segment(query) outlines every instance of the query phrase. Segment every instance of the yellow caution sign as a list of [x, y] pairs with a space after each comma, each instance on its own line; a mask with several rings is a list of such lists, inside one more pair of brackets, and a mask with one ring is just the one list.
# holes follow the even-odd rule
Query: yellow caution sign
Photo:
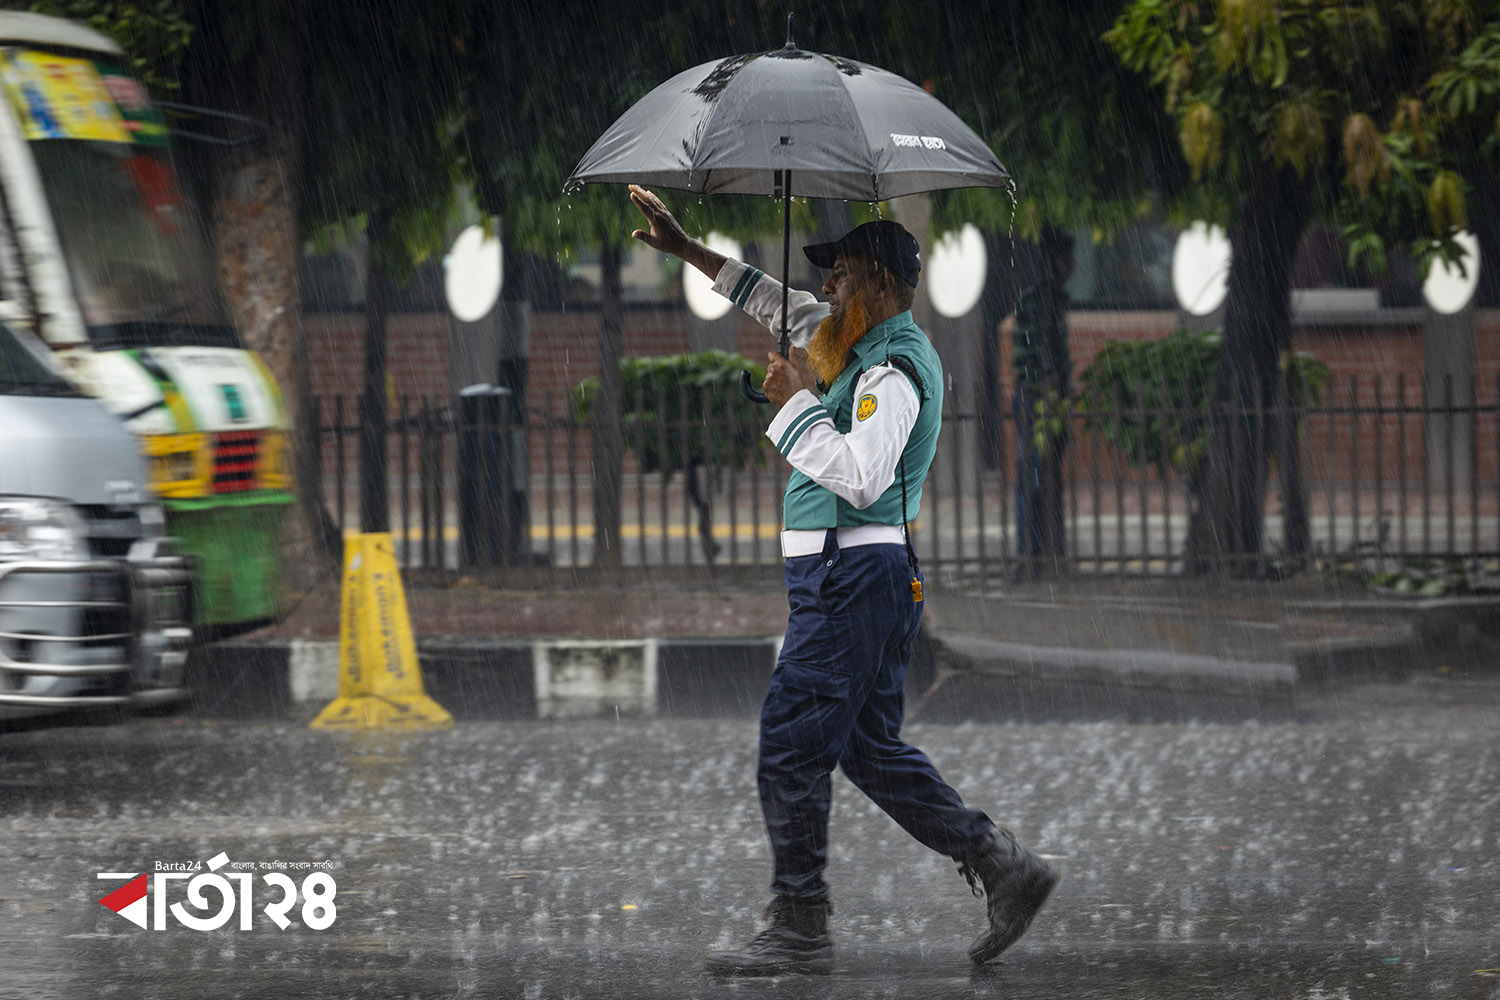
[[339, 696], [312, 721], [312, 728], [337, 729], [398, 728], [407, 729], [444, 729], [452, 727], [452, 716], [425, 693], [392, 540], [388, 533], [370, 533], [346, 537], [340, 623]]

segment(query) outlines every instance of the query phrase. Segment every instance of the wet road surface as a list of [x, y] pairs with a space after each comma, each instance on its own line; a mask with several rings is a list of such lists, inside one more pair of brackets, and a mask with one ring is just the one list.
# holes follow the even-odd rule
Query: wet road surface
[[[967, 799], [1061, 865], [1065, 878], [1029, 934], [998, 964], [974, 971], [964, 955], [984, 913], [950, 863], [915, 844], [845, 781], [836, 777], [830, 868], [839, 969], [834, 976], [726, 984], [701, 973], [704, 951], [738, 943], [758, 931], [770, 866], [754, 795], [754, 722], [745, 719], [462, 723], [449, 734], [352, 736], [316, 733], [288, 723], [157, 717], [106, 727], [0, 732], [0, 996], [11, 997], [1008, 997], [1500, 998], [1500, 697], [1491, 683], [1369, 688], [1304, 705], [1301, 719], [1223, 723], [913, 723], [907, 730]], [[151, 872], [161, 863], [203, 863], [223, 852], [252, 894], [248, 931], [238, 906], [219, 930], [191, 930], [165, 909], [164, 929], [141, 929], [96, 901], [125, 883], [95, 874]], [[266, 875], [304, 882], [318, 861], [336, 883], [335, 913], [288, 906], [283, 931], [264, 910], [283, 896]], [[190, 918], [219, 914], [222, 898], [210, 887]], [[187, 880], [165, 882], [167, 905], [187, 901]]]

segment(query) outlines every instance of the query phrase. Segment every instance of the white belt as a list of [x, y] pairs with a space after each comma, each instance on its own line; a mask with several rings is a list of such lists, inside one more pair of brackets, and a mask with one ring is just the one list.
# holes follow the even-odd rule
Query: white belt
[[[905, 541], [902, 526], [880, 525], [862, 525], [835, 529], [839, 549], [876, 544], [901, 544]], [[784, 559], [819, 554], [825, 549], [827, 529], [809, 530], [785, 530], [781, 532], [781, 546]]]

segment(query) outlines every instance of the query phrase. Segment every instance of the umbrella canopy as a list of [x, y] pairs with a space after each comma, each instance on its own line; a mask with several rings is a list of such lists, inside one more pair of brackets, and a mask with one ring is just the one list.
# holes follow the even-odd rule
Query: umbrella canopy
[[[792, 185], [797, 196], [875, 201], [948, 188], [1007, 186], [1010, 177], [985, 143], [950, 110], [930, 94], [896, 74], [856, 61], [797, 49], [789, 42], [784, 49], [738, 56], [696, 66], [659, 85], [629, 109], [592, 146], [567, 181], [567, 190], [595, 182], [632, 183], [698, 192], [785, 196]], [[796, 180], [791, 186], [780, 181], [787, 170]]]

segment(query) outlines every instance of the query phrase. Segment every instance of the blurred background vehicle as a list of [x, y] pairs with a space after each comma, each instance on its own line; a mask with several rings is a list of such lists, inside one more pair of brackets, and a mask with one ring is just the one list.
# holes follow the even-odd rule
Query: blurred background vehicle
[[278, 537], [292, 501], [287, 414], [280, 390], [259, 356], [245, 349], [230, 320], [198, 214], [179, 186], [164, 117], [114, 41], [72, 22], [34, 14], [0, 12], [0, 186], [0, 315], [50, 347], [58, 372], [117, 414], [138, 437], [149, 467], [148, 485], [165, 510], [166, 528], [196, 560], [196, 625], [222, 635], [274, 618], [278, 611]]
[[163, 510], [146, 490], [146, 464], [130, 433], [101, 403], [86, 396], [50, 368], [46, 350], [27, 335], [0, 323], [0, 498], [0, 720], [71, 708], [172, 701], [184, 695], [183, 669], [190, 638], [190, 560], [173, 553], [173, 541], [163, 535]]

